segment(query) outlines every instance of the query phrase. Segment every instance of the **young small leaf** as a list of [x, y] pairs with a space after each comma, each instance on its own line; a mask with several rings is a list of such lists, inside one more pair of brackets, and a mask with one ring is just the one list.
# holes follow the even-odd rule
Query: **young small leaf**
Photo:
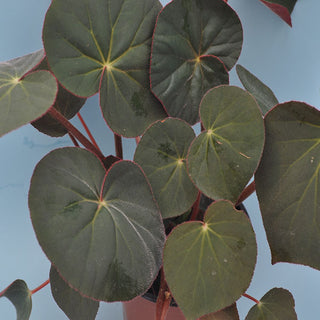
[[16, 280], [12, 283], [4, 290], [0, 293], [0, 298], [5, 297], [9, 299], [13, 304], [16, 308], [17, 320], [28, 320], [30, 317], [31, 312], [32, 308], [32, 304], [31, 293], [26, 284], [25, 281], [19, 279], [17, 280]]
[[193, 320], [200, 317], [220, 310], [234, 303], [245, 291], [249, 285], [255, 268], [257, 250], [254, 231], [247, 217], [243, 212], [236, 210], [229, 201], [217, 201], [209, 207], [204, 218], [204, 222], [196, 221], [180, 224], [169, 234], [164, 250], [164, 269], [166, 280], [175, 300], [188, 320]]
[[291, 18], [291, 14], [296, 3], [296, 0], [259, 0], [268, 7], [275, 13], [279, 16], [290, 26], [292, 26]]
[[96, 316], [99, 306], [99, 302], [92, 300], [80, 295], [80, 293], [71, 288], [60, 276], [54, 267], [55, 266], [51, 266], [50, 273], [50, 279], [51, 291], [53, 296], [55, 300], [58, 305], [68, 317], [71, 320], [95, 320]]
[[262, 153], [264, 141], [264, 128], [261, 112], [254, 98], [247, 92], [239, 88], [231, 86], [220, 86], [209, 91], [204, 97], [201, 103], [200, 110], [200, 116], [205, 130], [192, 142], [187, 159], [187, 165], [190, 176], [196, 185], [204, 194], [213, 199], [227, 199], [235, 203], [244, 187], [246, 186], [253, 174], [259, 162]]
[[41, 62], [44, 56], [43, 50], [42, 50], [8, 61], [0, 63], [0, 136], [1, 136], [11, 131], [36, 119], [46, 112], [53, 104], [55, 100], [57, 92], [57, 82], [51, 73], [47, 71], [28, 72]]
[[251, 308], [245, 320], [277, 320], [281, 319], [286, 320], [297, 320], [297, 316], [294, 307], [294, 300], [290, 292], [284, 289], [280, 288], [273, 288], [267, 293], [261, 299], [259, 304], [257, 304]]
[[264, 153], [255, 177], [257, 194], [265, 228], [272, 255], [272, 262], [287, 262], [304, 264], [320, 270], [320, 257], [319, 253], [320, 241], [320, 181], [319, 177], [320, 169], [320, 111], [304, 103], [294, 101], [281, 104], [271, 110], [265, 117], [266, 137]]
[[169, 119], [158, 121], [147, 130], [142, 137], [134, 156], [134, 160], [141, 165], [149, 180], [160, 209], [163, 218], [173, 217], [185, 213], [192, 205], [196, 199], [198, 192], [189, 177], [186, 170], [186, 156], [190, 145], [195, 136], [193, 129], [186, 123], [178, 119]]
[[245, 89], [255, 97], [260, 107], [263, 114], [265, 114], [273, 107], [279, 103], [272, 90], [268, 87], [256, 77], [241, 65], [237, 65], [236, 68], [237, 73], [240, 80]]

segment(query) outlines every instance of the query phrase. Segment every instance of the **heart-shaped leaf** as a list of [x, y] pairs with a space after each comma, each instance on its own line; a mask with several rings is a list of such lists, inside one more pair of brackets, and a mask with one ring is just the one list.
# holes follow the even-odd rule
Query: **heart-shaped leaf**
[[266, 232], [272, 255], [272, 262], [286, 262], [299, 263], [320, 269], [320, 257], [319, 253], [320, 241], [320, 198], [319, 194], [320, 186], [319, 174], [320, 170], [320, 111], [304, 103], [298, 102], [288, 102], [277, 106], [268, 113], [265, 118], [266, 132], [266, 142], [261, 164], [256, 174], [256, 188]]
[[280, 288], [274, 288], [264, 295], [260, 301], [260, 303], [251, 308], [245, 320], [257, 320], [261, 319], [266, 320], [277, 320], [281, 319], [290, 320], [297, 320], [297, 316], [294, 307], [295, 303], [293, 298], [290, 292], [284, 289]]
[[181, 118], [192, 124], [198, 121], [200, 100], [206, 91], [215, 86], [228, 83], [228, 74], [226, 68], [230, 70], [238, 58], [242, 47], [242, 27], [238, 17], [231, 7], [222, 0], [200, 0], [196, 1], [184, 0], [173, 0], [159, 14], [154, 34], [151, 64], [151, 76], [152, 90], [163, 103], [170, 116]]
[[198, 188], [209, 197], [213, 199], [227, 199], [235, 203], [241, 192], [252, 176], [259, 162], [263, 148], [264, 140], [264, 128], [261, 112], [254, 98], [248, 93], [240, 88], [229, 86], [220, 86], [209, 91], [203, 99], [200, 108], [200, 115], [203, 125], [206, 130], [199, 135], [192, 143], [187, 159], [189, 173]]
[[161, 213], [163, 218], [168, 218], [182, 214], [190, 208], [196, 199], [198, 192], [187, 174], [185, 161], [188, 149], [195, 136], [193, 129], [186, 123], [178, 119], [169, 119], [158, 121], [147, 130], [143, 136], [135, 152], [134, 160], [141, 165], [149, 180], [156, 199], [159, 205]]
[[208, 209], [203, 222], [187, 222], [176, 227], [168, 237], [164, 251], [164, 269], [166, 280], [175, 299], [185, 316], [187, 320], [193, 320], [199, 317], [222, 309], [234, 303], [245, 291], [250, 283], [255, 266], [257, 253], [255, 235], [247, 216], [242, 212], [235, 209], [229, 201], [219, 201], [212, 204]]
[[234, 304], [224, 309], [217, 312], [206, 315], [200, 318], [199, 320], [239, 320], [239, 316], [237, 307], [235, 303]]
[[91, 152], [77, 148], [64, 148], [55, 150], [42, 159], [36, 167], [32, 178], [29, 195], [29, 204], [33, 225], [39, 242], [48, 257], [58, 270], [62, 277], [74, 288], [86, 296], [99, 300], [111, 301], [128, 300], [144, 293], [150, 286], [157, 274], [162, 262], [162, 250], [165, 238], [162, 220], [148, 182], [141, 170], [136, 164], [128, 161], [121, 161], [114, 164], [107, 174], [101, 162]]
[[103, 114], [110, 127], [117, 133], [128, 137], [140, 135], [151, 123], [165, 115], [163, 108], [150, 91], [149, 78], [149, 62], [151, 47], [151, 40], [157, 14], [161, 8], [161, 3], [157, 0], [53, 0], [45, 19], [43, 35], [44, 44], [50, 67], [62, 85], [75, 94], [81, 96], [89, 96], [101, 91], [100, 101]]
[[264, 115], [273, 107], [279, 103], [272, 90], [268, 87], [256, 77], [241, 65], [237, 65], [236, 70], [239, 78], [245, 89], [253, 95], [256, 99]]
[[4, 290], [0, 293], [0, 299], [1, 297], [5, 297], [7, 298], [12, 302], [16, 309], [17, 316], [17, 320], [29, 320], [32, 308], [32, 304], [31, 293], [26, 284], [25, 281], [19, 279], [17, 280], [16, 280], [12, 283]]
[[0, 136], [1, 136], [11, 131], [36, 119], [46, 112], [53, 104], [55, 100], [57, 92], [57, 84], [55, 79], [51, 73], [47, 71], [42, 71], [27, 73], [42, 61], [44, 56], [43, 49], [31, 54], [5, 62], [0, 62]]
[[55, 300], [58, 305], [68, 317], [71, 320], [95, 320], [96, 316], [99, 306], [99, 302], [87, 298], [80, 295], [80, 293], [72, 289], [60, 276], [55, 268], [51, 265], [50, 274], [50, 279], [51, 291], [53, 296]]
[[[59, 111], [65, 118], [70, 119], [74, 117], [80, 110], [86, 101], [86, 99], [75, 96], [72, 94], [59, 84], [57, 96], [53, 107]], [[66, 134], [67, 130], [56, 120], [49, 115], [51, 114], [46, 113], [42, 117], [31, 123], [36, 129], [45, 134], [49, 135], [53, 137], [60, 137]], [[50, 70], [48, 66], [47, 59], [44, 59], [41, 63], [35, 70]]]
[[290, 15], [292, 12], [296, 3], [296, 0], [259, 0], [279, 16], [290, 26], [292, 26], [291, 16]]

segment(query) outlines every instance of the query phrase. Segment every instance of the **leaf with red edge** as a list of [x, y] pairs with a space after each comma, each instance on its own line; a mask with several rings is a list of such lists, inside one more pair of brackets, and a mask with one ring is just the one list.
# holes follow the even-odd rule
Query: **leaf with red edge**
[[199, 320], [239, 320], [239, 315], [236, 303], [234, 303], [234, 304], [228, 307], [217, 312], [206, 315], [201, 317]]
[[53, 0], [45, 19], [43, 33], [44, 44], [50, 67], [62, 85], [76, 95], [86, 97], [100, 92], [100, 103], [103, 115], [111, 129], [121, 136], [132, 137], [140, 135], [153, 122], [164, 117], [165, 113], [162, 106], [150, 91], [149, 64], [152, 35], [157, 15], [161, 8], [161, 3], [157, 0]]
[[34, 120], [44, 114], [54, 103], [57, 92], [57, 85], [56, 80], [50, 72], [46, 71], [34, 71], [30, 72], [36, 65], [40, 63], [44, 56], [43, 50], [42, 50], [8, 61], [0, 63], [0, 136], [1, 136]]
[[290, 26], [292, 26], [291, 16], [290, 16], [296, 3], [296, 0], [259, 0], [268, 7], [275, 13], [279, 16]]
[[229, 5], [222, 0], [199, 0], [195, 1], [183, 0], [173, 0], [159, 14], [154, 34], [151, 61], [151, 84], [153, 92], [163, 103], [169, 115], [173, 117], [178, 117], [186, 121], [190, 124], [195, 124], [199, 119], [199, 105], [202, 97], [210, 88], [229, 82], [228, 73], [238, 59], [242, 45], [242, 28], [241, 23], [237, 15]]
[[0, 297], [6, 297], [12, 302], [16, 309], [17, 316], [17, 320], [28, 320], [30, 317], [32, 306], [31, 291], [29, 290], [25, 281], [18, 279], [12, 283], [4, 290], [0, 293]]

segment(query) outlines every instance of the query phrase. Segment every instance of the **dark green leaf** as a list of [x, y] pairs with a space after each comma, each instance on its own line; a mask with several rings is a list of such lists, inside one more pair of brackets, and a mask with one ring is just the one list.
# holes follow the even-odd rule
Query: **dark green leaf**
[[264, 115], [273, 107], [279, 103], [272, 90], [241, 65], [237, 65], [236, 70], [239, 78], [245, 89], [253, 95], [256, 99]]
[[0, 136], [5, 134], [36, 119], [46, 112], [53, 104], [57, 93], [57, 84], [55, 79], [49, 71], [42, 71], [27, 73], [42, 61], [44, 54], [42, 49], [31, 54], [5, 62], [0, 63]]
[[54, 150], [42, 159], [36, 167], [31, 183], [29, 195], [29, 205], [33, 224], [39, 243], [62, 277], [74, 288], [86, 296], [99, 300], [112, 301], [129, 300], [145, 292], [150, 286], [157, 274], [162, 262], [162, 250], [165, 238], [162, 220], [148, 183], [140, 168], [132, 162], [122, 161], [115, 163], [107, 173], [102, 164], [91, 152], [78, 148], [65, 148]]
[[254, 98], [248, 93], [240, 88], [229, 86], [220, 86], [209, 91], [203, 99], [200, 108], [200, 115], [203, 125], [206, 130], [199, 135], [192, 143], [187, 159], [189, 173], [196, 185], [204, 194], [213, 199], [227, 199], [235, 202], [253, 174], [259, 162], [263, 148], [264, 138], [264, 129], [262, 115]]
[[12, 302], [16, 309], [17, 316], [17, 320], [28, 320], [30, 317], [31, 312], [32, 308], [32, 304], [31, 293], [26, 284], [23, 280], [15, 280], [14, 282], [10, 284], [7, 288], [0, 293], [0, 299], [1, 297], [5, 297], [7, 298]]
[[149, 62], [151, 47], [151, 39], [157, 15], [162, 6], [157, 0], [54, 0], [47, 13], [44, 25], [43, 39], [46, 52], [50, 66], [60, 82], [73, 93], [80, 96], [89, 96], [101, 91], [100, 101], [103, 114], [112, 130], [127, 137], [140, 135], [154, 120], [164, 117], [165, 113], [161, 105], [151, 93], [149, 82]]
[[264, 295], [260, 301], [260, 303], [251, 308], [245, 320], [297, 320], [297, 316], [294, 309], [294, 300], [290, 292], [284, 289], [280, 288], [272, 288], [268, 293]]
[[134, 160], [141, 165], [149, 180], [153, 190], [155, 197], [158, 202], [163, 219], [182, 214], [188, 210], [196, 200], [198, 191], [191, 181], [186, 171], [186, 166], [185, 162], [188, 149], [195, 136], [193, 129], [186, 123], [178, 119], [169, 118], [164, 121], [158, 121], [147, 130], [143, 136], [135, 152]]
[[[80, 110], [86, 101], [86, 99], [75, 96], [68, 91], [63, 87], [59, 84], [57, 96], [53, 107], [59, 111], [62, 115], [68, 119], [73, 118]], [[30, 123], [41, 132], [45, 134], [49, 135], [53, 137], [60, 137], [66, 134], [67, 130], [56, 120], [49, 115], [50, 114], [45, 114], [40, 118]], [[47, 63], [47, 59], [44, 59], [41, 63], [35, 70], [50, 70]]]
[[285, 22], [291, 26], [292, 26], [291, 18], [290, 14], [291, 14], [296, 3], [296, 0], [259, 0], [263, 3], [268, 7], [275, 13], [282, 18]]
[[319, 253], [320, 241], [320, 181], [319, 177], [320, 167], [320, 111], [304, 103], [298, 102], [288, 102], [277, 106], [268, 113], [265, 118], [266, 132], [266, 142], [261, 164], [256, 174], [256, 188], [264, 224], [272, 254], [272, 262], [286, 262], [299, 263], [320, 269], [320, 257]]
[[239, 320], [239, 316], [236, 304], [234, 303], [233, 305], [222, 310], [214, 313], [209, 314], [200, 318], [199, 320]]
[[228, 74], [226, 68], [230, 70], [238, 58], [242, 47], [242, 28], [239, 18], [229, 5], [222, 0], [213, 0], [209, 1], [203, 0], [194, 1], [186, 0], [174, 0], [167, 5], [159, 15], [154, 35], [151, 65], [151, 76], [152, 90], [163, 103], [170, 116], [179, 117], [192, 124], [198, 121], [200, 100], [205, 92], [215, 86], [228, 83]]
[[55, 300], [58, 305], [68, 317], [71, 320], [95, 320], [96, 316], [99, 306], [99, 302], [87, 298], [80, 295], [80, 293], [72, 289], [60, 276], [56, 270], [53, 266], [51, 266], [50, 273], [50, 277], [51, 291], [53, 296]]
[[257, 250], [254, 232], [246, 215], [242, 212], [238, 211], [227, 201], [219, 201], [214, 203], [208, 208], [203, 223], [198, 221], [181, 224], [172, 231], [167, 240], [164, 251], [164, 269], [166, 280], [175, 299], [185, 316], [187, 320], [193, 320], [206, 314], [218, 311], [234, 303], [245, 291], [249, 285], [252, 277], [256, 261]]

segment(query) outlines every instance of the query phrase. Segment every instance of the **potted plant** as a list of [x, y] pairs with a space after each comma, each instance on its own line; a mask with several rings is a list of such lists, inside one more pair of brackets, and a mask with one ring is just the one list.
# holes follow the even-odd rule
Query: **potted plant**
[[[30, 122], [43, 133], [53, 136], [69, 134], [75, 146], [55, 149], [39, 161], [32, 176], [28, 198], [32, 223], [39, 243], [52, 265], [49, 280], [35, 290], [29, 290], [24, 281], [18, 279], [0, 293], [11, 300], [17, 308], [18, 319], [28, 319], [31, 313], [31, 295], [50, 282], [53, 297], [70, 319], [95, 319], [99, 301], [130, 301], [126, 306], [132, 305], [136, 298], [154, 292], [157, 299], [154, 319], [165, 319], [170, 304], [177, 304], [185, 319], [239, 319], [235, 302], [243, 295], [257, 302], [245, 319], [276, 319], [269, 314], [276, 314], [285, 319], [296, 319], [293, 297], [286, 289], [274, 288], [258, 301], [246, 293], [254, 271], [257, 252], [255, 234], [244, 208], [238, 210], [242, 202], [253, 192], [257, 192], [273, 262], [299, 263], [319, 269], [319, 204], [318, 200], [319, 148], [319, 111], [305, 103], [293, 101], [279, 104], [272, 92], [250, 72], [239, 65], [237, 71], [246, 90], [229, 85], [229, 72], [240, 55], [243, 37], [241, 22], [232, 8], [224, 0], [174, 0], [163, 8], [157, 0], [53, 0], [46, 15], [43, 30], [44, 49], [0, 64], [0, 136]], [[88, 130], [89, 140], [67, 120], [78, 113], [87, 98], [98, 92], [102, 115], [115, 137], [115, 154], [103, 154]], [[122, 138], [136, 138], [137, 145], [133, 161], [123, 159]], [[278, 6], [267, 1], [273, 9]]]

